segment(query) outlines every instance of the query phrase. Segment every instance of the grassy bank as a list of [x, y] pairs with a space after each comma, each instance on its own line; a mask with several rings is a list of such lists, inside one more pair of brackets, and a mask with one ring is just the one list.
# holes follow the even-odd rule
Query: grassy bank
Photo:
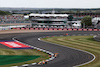
[[66, 46], [75, 48], [87, 51], [93, 53], [96, 57], [96, 59], [92, 62], [88, 64], [81, 66], [82, 67], [100, 67], [100, 42], [95, 41], [93, 38], [93, 36], [64, 36], [60, 37], [52, 37], [41, 39], [43, 40], [54, 43]]
[[[0, 61], [1, 63], [4, 62], [6, 63], [0, 64], [0, 67], [8, 67], [12, 66], [21, 65], [29, 63], [30, 64], [31, 63], [38, 62], [42, 60], [48, 59], [48, 57], [49, 59], [48, 54], [42, 52], [32, 49], [16, 50], [10, 49], [0, 49], [0, 59], [1, 57]], [[18, 59], [19, 59], [19, 60], [18, 61]], [[3, 66], [3, 64], [4, 64], [4, 65]]]

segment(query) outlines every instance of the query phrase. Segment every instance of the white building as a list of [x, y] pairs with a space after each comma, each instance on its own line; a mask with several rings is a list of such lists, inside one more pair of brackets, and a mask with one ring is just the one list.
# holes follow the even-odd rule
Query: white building
[[81, 21], [67, 21], [67, 26], [70, 28], [81, 28]]
[[99, 28], [100, 30], [100, 17], [96, 17], [92, 19], [92, 23], [94, 26], [94, 28]]
[[[66, 26], [68, 14], [35, 14], [33, 13], [29, 15], [29, 18], [32, 22], [32, 26], [35, 27], [66, 27], [67, 25]], [[28, 16], [25, 16], [25, 18], [28, 18]]]

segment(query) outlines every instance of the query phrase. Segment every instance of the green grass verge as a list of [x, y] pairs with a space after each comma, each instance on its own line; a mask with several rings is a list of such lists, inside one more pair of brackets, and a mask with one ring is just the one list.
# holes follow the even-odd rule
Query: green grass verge
[[28, 55], [0, 55], [0, 65], [5, 65], [10, 64], [23, 62], [31, 60], [33, 60], [40, 57], [41, 56]]
[[61, 37], [53, 37], [45, 38], [41, 39], [43, 40], [54, 43], [66, 46], [79, 49], [87, 51], [93, 53], [96, 57], [96, 59], [92, 62], [88, 64], [87, 64], [79, 67], [100, 67], [100, 42], [95, 41], [93, 38], [93, 36], [63, 36]]
[[25, 64], [30, 64], [36, 62], [37, 62], [48, 59], [48, 57], [49, 59], [48, 54], [44, 53], [43, 52], [32, 49], [20, 49], [16, 50], [12, 49], [0, 49], [0, 67], [7, 67], [19, 65], [18, 66]]

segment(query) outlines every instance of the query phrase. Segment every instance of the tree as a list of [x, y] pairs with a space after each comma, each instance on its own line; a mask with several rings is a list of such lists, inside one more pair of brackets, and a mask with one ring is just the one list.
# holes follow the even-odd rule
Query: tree
[[71, 27], [72, 29], [72, 22], [71, 21], [73, 20], [73, 16], [71, 15], [70, 14], [67, 18], [69, 19], [67, 20], [71, 22], [69, 24]]
[[11, 15], [9, 12], [3, 11], [0, 10], [0, 15]]
[[92, 20], [91, 22], [92, 18], [93, 17], [87, 16], [85, 16], [82, 20], [82, 22], [81, 22], [83, 26], [83, 28], [87, 27], [92, 25]]
[[73, 20], [73, 16], [71, 15], [68, 16], [68, 21], [72, 21]]

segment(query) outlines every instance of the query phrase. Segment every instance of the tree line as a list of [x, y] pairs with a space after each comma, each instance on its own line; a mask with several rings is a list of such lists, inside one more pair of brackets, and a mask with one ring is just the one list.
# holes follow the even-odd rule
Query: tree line
[[[81, 21], [82, 27], [85, 28], [89, 28], [87, 27], [92, 26], [92, 17], [90, 16], [85, 16]], [[73, 16], [71, 15], [68, 16], [68, 21], [73, 21]]]
[[1, 11], [0, 9], [0, 15], [11, 15], [11, 13], [5, 11]]

